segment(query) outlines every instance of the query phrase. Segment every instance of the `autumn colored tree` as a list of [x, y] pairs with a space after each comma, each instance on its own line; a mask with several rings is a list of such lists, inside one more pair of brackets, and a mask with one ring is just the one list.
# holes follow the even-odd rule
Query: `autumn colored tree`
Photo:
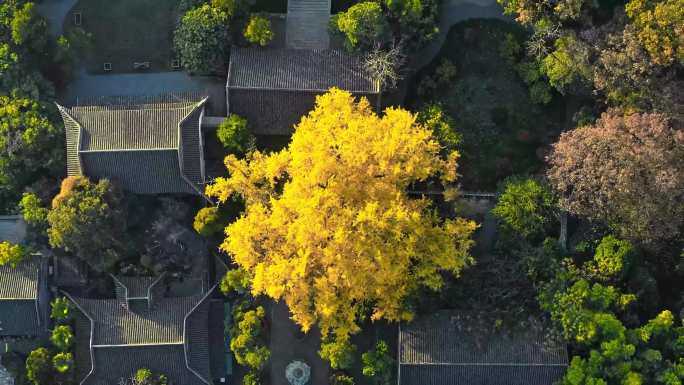
[[603, 114], [596, 124], [577, 128], [561, 135], [548, 159], [550, 166], [548, 176], [552, 185], [560, 195], [560, 205], [571, 213], [602, 221], [610, 225], [623, 237], [647, 242], [662, 239], [669, 239], [678, 235], [684, 220], [684, 130], [674, 121], [661, 114], [651, 113], [623, 115], [614, 110]]
[[684, 65], [684, 0], [666, 0], [662, 1], [646, 0], [631, 0], [625, 5], [625, 10], [635, 26], [639, 38], [655, 63], [662, 65], [667, 65], [673, 62], [677, 62]]
[[443, 271], [457, 275], [470, 260], [471, 235], [476, 227], [475, 223], [464, 219], [442, 220], [434, 213], [428, 200], [408, 198], [407, 189], [413, 183], [438, 176], [446, 185], [455, 181], [457, 153], [453, 152], [445, 159], [439, 156], [440, 146], [430, 130], [417, 123], [414, 115], [402, 109], [388, 108], [383, 116], [376, 115], [365, 98], [357, 102], [347, 91], [333, 90], [317, 98], [315, 109], [301, 120], [287, 149], [266, 155], [256, 151], [243, 160], [230, 155], [224, 160], [230, 175], [207, 187], [207, 194], [224, 203], [235, 193], [246, 201], [246, 213], [226, 228], [227, 236], [221, 248], [232, 256], [234, 261], [252, 276], [251, 290], [254, 295], [264, 294], [276, 300], [285, 300], [294, 319], [306, 332], [317, 322], [325, 336], [332, 332], [341, 339], [359, 331], [358, 316], [363, 306], [370, 305], [372, 320], [384, 319], [394, 321], [410, 319], [413, 314], [403, 306], [405, 298], [422, 285], [438, 291], [443, 285]]
[[94, 183], [83, 176], [67, 177], [62, 183], [60, 193], [53, 199], [52, 206], [47, 218], [49, 224], [48, 233], [50, 246], [61, 248], [88, 262], [93, 268], [101, 271], [109, 269], [122, 255], [124, 248], [122, 241], [125, 230], [125, 214], [121, 205], [122, 195], [108, 180], [104, 179]]

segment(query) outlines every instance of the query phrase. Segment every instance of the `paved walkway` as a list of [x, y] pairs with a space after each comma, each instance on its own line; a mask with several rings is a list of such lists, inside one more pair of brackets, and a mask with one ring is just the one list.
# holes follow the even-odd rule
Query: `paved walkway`
[[78, 0], [44, 0], [37, 4], [38, 10], [48, 21], [48, 30], [52, 36], [60, 36], [63, 32], [63, 26], [65, 17]]
[[286, 42], [288, 48], [303, 49], [329, 49], [330, 41], [328, 28], [329, 24], [331, 7], [331, 0], [288, 0], [286, 32]]
[[13, 385], [14, 381], [5, 368], [3, 367], [1, 361], [0, 364], [0, 385]]

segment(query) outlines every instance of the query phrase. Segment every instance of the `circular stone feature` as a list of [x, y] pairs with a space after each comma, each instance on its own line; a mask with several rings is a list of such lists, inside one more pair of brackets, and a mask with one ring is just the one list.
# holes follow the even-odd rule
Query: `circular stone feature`
[[285, 371], [286, 377], [288, 381], [291, 385], [305, 385], [309, 382], [311, 369], [307, 364], [301, 361], [293, 361], [287, 366]]

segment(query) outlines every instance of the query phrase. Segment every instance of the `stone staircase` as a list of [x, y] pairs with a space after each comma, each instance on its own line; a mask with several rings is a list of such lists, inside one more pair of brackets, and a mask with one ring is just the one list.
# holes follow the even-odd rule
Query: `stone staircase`
[[330, 43], [328, 29], [331, 7], [331, 0], [288, 0], [288, 4], [286, 24], [286, 43], [288, 48], [301, 49], [327, 49]]

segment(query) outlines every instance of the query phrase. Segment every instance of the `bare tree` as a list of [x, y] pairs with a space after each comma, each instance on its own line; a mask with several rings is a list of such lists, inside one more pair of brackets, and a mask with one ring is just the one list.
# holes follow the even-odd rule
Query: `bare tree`
[[380, 44], [376, 44], [372, 50], [364, 57], [364, 67], [367, 72], [374, 80], [378, 82], [381, 90], [385, 90], [395, 88], [397, 84], [402, 78], [401, 69], [406, 61], [406, 57], [403, 52], [401, 44], [394, 45], [388, 49], [383, 49]]

